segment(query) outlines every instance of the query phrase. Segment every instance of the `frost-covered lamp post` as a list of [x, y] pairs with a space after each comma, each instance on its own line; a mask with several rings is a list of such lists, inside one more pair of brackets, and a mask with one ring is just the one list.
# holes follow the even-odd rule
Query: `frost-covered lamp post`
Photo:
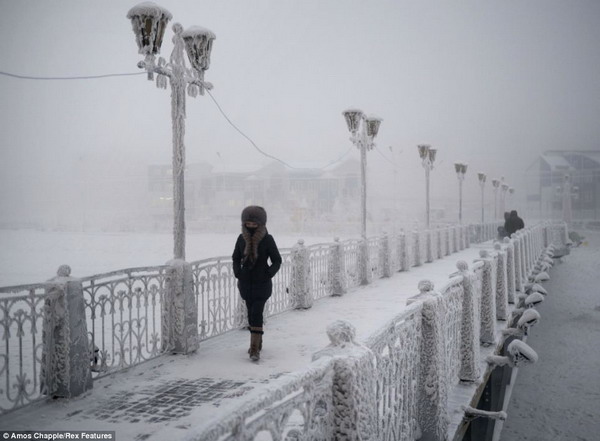
[[501, 214], [503, 215], [506, 210], [506, 194], [509, 188], [509, 187], [506, 183], [502, 183], [501, 186], [501, 192], [502, 190], [500, 201], [501, 199]]
[[[175, 259], [185, 260], [184, 176], [185, 162], [185, 148], [184, 144], [186, 88], [190, 96], [204, 95], [204, 91], [212, 89], [212, 84], [204, 81], [204, 72], [209, 68], [212, 43], [216, 37], [210, 30], [195, 26], [191, 27], [184, 31], [182, 25], [177, 23], [172, 26], [174, 34], [173, 39], [174, 47], [168, 63], [161, 56], [156, 63], [156, 55], [160, 53], [163, 37], [168, 23], [172, 17], [169, 11], [151, 2], [143, 2], [130, 9], [127, 16], [131, 21], [140, 53], [146, 58], [138, 63], [138, 67], [145, 69], [148, 74], [148, 80], [153, 80], [154, 73], [158, 74], [156, 81], [157, 87], [166, 89], [168, 77], [171, 87], [171, 103], [173, 150], [173, 171], [174, 229], [174, 253]], [[187, 68], [183, 55], [185, 49], [192, 67]]]
[[419, 154], [422, 161], [422, 165], [425, 170], [426, 182], [426, 226], [428, 230], [430, 227], [430, 173], [433, 168], [437, 150], [430, 147], [430, 145], [420, 144], [418, 147]]
[[578, 188], [572, 186], [571, 180], [569, 174], [565, 174], [562, 189], [562, 220], [570, 227], [572, 223], [572, 197], [577, 195], [573, 190]]
[[494, 194], [494, 219], [498, 221], [497, 206], [498, 208], [497, 202], [497, 198], [498, 190], [500, 185], [500, 181], [496, 179], [492, 179], [492, 183]]
[[459, 185], [459, 224], [462, 224], [462, 212], [463, 190], [463, 184], [467, 169], [468, 165], [464, 163], [454, 163], [455, 169], [457, 174]]
[[484, 190], [486, 179], [487, 178], [485, 174], [479, 171], [478, 175], [478, 179], [481, 190], [481, 223], [483, 226], [484, 222]]
[[374, 139], [377, 135], [382, 119], [374, 116], [365, 116], [361, 110], [355, 109], [348, 109], [342, 112], [351, 135], [350, 141], [360, 150], [361, 158], [361, 237], [366, 240], [366, 221], [367, 217], [366, 200], [366, 154], [367, 150], [372, 150], [375, 146]]

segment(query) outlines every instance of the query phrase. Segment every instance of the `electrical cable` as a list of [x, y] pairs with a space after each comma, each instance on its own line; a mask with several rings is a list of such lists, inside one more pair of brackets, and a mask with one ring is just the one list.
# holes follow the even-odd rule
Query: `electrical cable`
[[[352, 148], [350, 147], [346, 152], [336, 159], [321, 167], [312, 168], [304, 167], [299, 167], [293, 166], [286, 162], [264, 151], [247, 135], [233, 123], [224, 111], [211, 92], [207, 89], [205, 89], [221, 114], [232, 127], [241, 135], [261, 154], [266, 157], [274, 160], [291, 169], [300, 170], [322, 170], [331, 166], [339, 162], [349, 154]], [[19, 79], [34, 80], [83, 80], [122, 76], [129, 76], [146, 74], [146, 72], [124, 73], [118, 73], [98, 75], [82, 76], [56, 77], [47, 77], [20, 75], [2, 71], [0, 71], [0, 75], [2, 75]]]
[[375, 146], [376, 151], [378, 152], [380, 156], [381, 156], [387, 161], [395, 167], [397, 168], [398, 166], [396, 163], [385, 156], [378, 147], [379, 146]]
[[111, 77], [124, 76], [129, 76], [145, 74], [147, 72], [123, 73], [118, 73], [97, 75], [83, 76], [57, 77], [46, 77], [30, 76], [14, 74], [2, 71], [0, 71], [0, 75], [2, 75], [20, 79], [35, 80], [80, 80], [95, 79]]

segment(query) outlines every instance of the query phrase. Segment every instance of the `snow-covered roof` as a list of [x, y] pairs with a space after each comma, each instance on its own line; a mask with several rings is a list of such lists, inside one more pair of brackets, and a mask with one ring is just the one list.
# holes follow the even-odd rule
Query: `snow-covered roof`
[[557, 154], [543, 154], [542, 159], [548, 164], [551, 169], [567, 169], [571, 168], [571, 166], [564, 156]]

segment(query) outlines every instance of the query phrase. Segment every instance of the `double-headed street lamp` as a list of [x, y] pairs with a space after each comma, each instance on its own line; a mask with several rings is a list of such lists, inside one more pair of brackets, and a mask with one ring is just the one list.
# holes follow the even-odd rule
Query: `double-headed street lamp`
[[433, 163], [434, 165], [437, 150], [430, 147], [430, 145], [423, 144], [416, 146], [418, 147], [419, 155], [422, 161], [422, 165], [425, 170], [426, 182], [426, 226], [428, 230], [430, 227], [430, 173], [433, 168]]
[[493, 189], [494, 195], [494, 219], [498, 221], [497, 207], [498, 209], [497, 200], [497, 195], [500, 184], [500, 181], [497, 179], [493, 179], [492, 182]]
[[375, 146], [374, 139], [377, 135], [382, 119], [374, 116], [365, 116], [361, 110], [357, 109], [348, 109], [342, 112], [351, 135], [350, 140], [360, 151], [361, 157], [361, 237], [366, 240], [366, 221], [367, 217], [366, 200], [366, 150], [372, 150]]
[[[181, 24], [177, 23], [172, 26], [174, 34], [173, 39], [174, 47], [168, 63], [161, 56], [156, 63], [155, 55], [159, 54], [166, 28], [172, 16], [169, 11], [151, 2], [143, 2], [130, 9], [127, 16], [131, 21], [140, 53], [146, 57], [137, 66], [144, 69], [148, 72], [148, 80], [154, 80], [154, 72], [158, 75], [156, 81], [157, 87], [166, 89], [168, 77], [171, 88], [171, 104], [173, 151], [173, 171], [174, 229], [174, 259], [185, 259], [184, 175], [185, 163], [185, 149], [184, 145], [186, 90], [190, 96], [204, 95], [204, 91], [212, 89], [212, 84], [204, 81], [204, 73], [209, 67], [212, 44], [216, 34], [207, 29], [195, 26], [184, 30]], [[183, 54], [185, 48], [192, 68], [186, 66]]]
[[464, 179], [466, 174], [468, 165], [464, 163], [456, 163], [454, 164], [459, 184], [459, 224], [462, 224], [462, 217], [463, 185]]
[[486, 181], [487, 178], [485, 174], [479, 171], [478, 175], [478, 179], [481, 190], [481, 223], [483, 226], [484, 222], [484, 189]]

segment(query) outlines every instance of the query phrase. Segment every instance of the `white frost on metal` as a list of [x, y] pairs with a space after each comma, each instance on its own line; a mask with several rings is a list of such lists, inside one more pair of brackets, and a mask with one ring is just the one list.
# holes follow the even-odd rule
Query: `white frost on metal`
[[508, 316], [508, 301], [507, 278], [507, 253], [503, 251], [500, 243], [495, 243], [494, 248], [496, 252], [496, 316], [497, 320], [507, 320]]
[[335, 439], [362, 440], [375, 440], [374, 432], [376, 424], [375, 404], [376, 400], [374, 375], [375, 371], [375, 356], [370, 349], [356, 342], [355, 337], [356, 332], [354, 326], [346, 321], [339, 320], [334, 322], [327, 327], [327, 333], [330, 340], [330, 345], [313, 356], [313, 360], [317, 360], [323, 357], [332, 357], [334, 361], [335, 371], [333, 383], [333, 401], [334, 405], [333, 416], [335, 431]]
[[475, 273], [480, 277], [481, 283], [481, 295], [480, 340], [482, 344], [489, 345], [494, 344], [496, 340], [495, 336], [496, 314], [496, 271], [497, 265], [493, 258], [486, 257], [478, 260], [479, 265]]
[[481, 282], [473, 272], [469, 271], [467, 262], [461, 260], [457, 262], [457, 267], [463, 279], [462, 281], [464, 293], [462, 309], [461, 343], [460, 346], [460, 359], [461, 363], [459, 377], [461, 381], [474, 382], [478, 380], [480, 373], [480, 361], [479, 357], [480, 353], [480, 344], [479, 337], [480, 329], [479, 322], [480, 320]]
[[312, 307], [313, 303], [313, 298], [310, 281], [311, 275], [309, 260], [309, 254], [307, 249], [304, 245], [304, 240], [301, 238], [292, 250], [292, 272], [290, 290], [291, 301], [294, 308], [299, 309], [306, 309]]

